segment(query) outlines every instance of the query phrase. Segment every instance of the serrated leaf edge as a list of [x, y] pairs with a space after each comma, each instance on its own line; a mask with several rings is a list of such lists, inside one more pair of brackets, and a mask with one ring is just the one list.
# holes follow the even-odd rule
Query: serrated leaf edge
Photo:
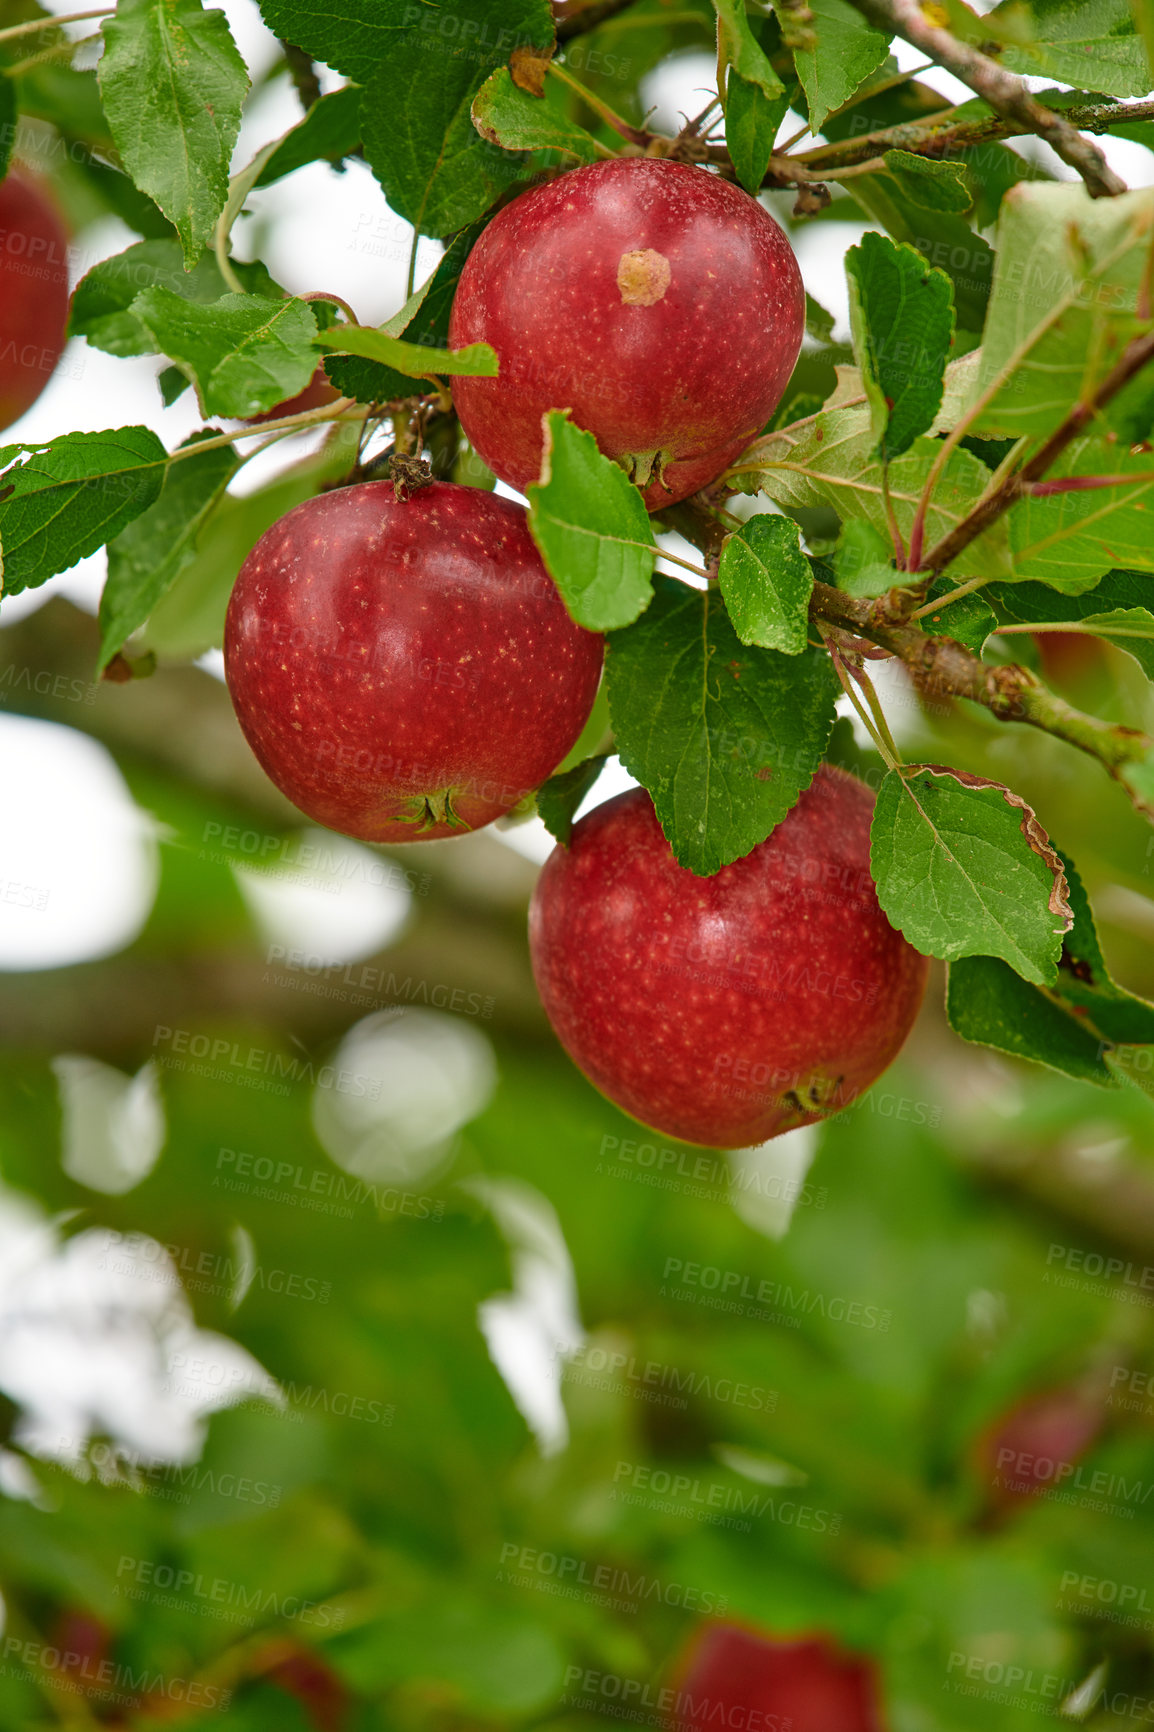
[[903, 767], [903, 780], [908, 779], [906, 772], [914, 774], [926, 773], [937, 776], [952, 778], [962, 786], [977, 789], [991, 789], [999, 793], [1008, 804], [1019, 809], [1023, 814], [1019, 827], [1029, 846], [1055, 876], [1048, 902], [1049, 911], [1064, 922], [1062, 932], [1069, 932], [1074, 924], [1074, 913], [1069, 900], [1069, 888], [1063, 859], [1051, 842], [1034, 811], [1022, 797], [1001, 783], [951, 766], [924, 763]]

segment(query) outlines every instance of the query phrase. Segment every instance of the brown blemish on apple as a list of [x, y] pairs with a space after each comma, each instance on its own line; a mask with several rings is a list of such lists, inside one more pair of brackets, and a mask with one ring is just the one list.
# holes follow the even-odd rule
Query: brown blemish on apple
[[671, 267], [666, 256], [652, 248], [622, 253], [617, 270], [617, 285], [623, 302], [628, 305], [653, 306], [662, 300], [671, 282]]

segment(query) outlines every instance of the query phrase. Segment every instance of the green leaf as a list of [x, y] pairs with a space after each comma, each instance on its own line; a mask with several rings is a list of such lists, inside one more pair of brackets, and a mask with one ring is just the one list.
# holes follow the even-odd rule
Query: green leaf
[[339, 18], [310, 16], [293, 0], [276, 0], [265, 8], [266, 18], [293, 18], [302, 34], [288, 37], [363, 83], [362, 129], [365, 154], [391, 208], [426, 235], [446, 236], [479, 218], [502, 192], [543, 165], [537, 157], [514, 157], [478, 134], [471, 117], [472, 100], [491, 73], [508, 61], [514, 46], [549, 47], [553, 41], [553, 18], [546, 0], [504, 0], [497, 17], [485, 0], [457, 0], [450, 12], [436, 7], [417, 8], [408, 0], [359, 0]]
[[154, 433], [143, 426], [132, 426], [100, 433], [70, 433], [46, 446], [33, 448], [30, 455], [0, 475], [0, 593], [8, 595], [41, 585], [47, 578], [70, 567], [115, 536], [154, 502], [160, 491], [169, 454]]
[[946, 363], [955, 327], [951, 281], [943, 272], [930, 268], [922, 256], [907, 245], [896, 245], [886, 237], [869, 231], [845, 256], [855, 351], [872, 411], [878, 454], [886, 464], [905, 453], [917, 438], [929, 430], [941, 406]]
[[211, 648], [221, 648], [227, 604], [241, 565], [262, 535], [294, 506], [315, 495], [324, 484], [342, 479], [355, 459], [356, 429], [346, 427], [320, 449], [301, 460], [270, 485], [242, 496], [226, 493], [204, 521], [192, 557], [154, 607], [140, 637], [141, 647], [169, 661], [191, 661]]
[[1089, 397], [1115, 364], [1135, 328], [1135, 305], [1154, 230], [1154, 188], [1094, 202], [1079, 184], [1024, 183], [1004, 198], [998, 225], [997, 262], [973, 400], [982, 405], [970, 431], [989, 438], [1049, 434], [1065, 416], [1072, 403]]
[[189, 389], [189, 381], [179, 368], [171, 365], [162, 370], [157, 379], [157, 384], [164, 406], [169, 407], [175, 402]]
[[952, 1029], [963, 1039], [1018, 1058], [1027, 1059], [1069, 1076], [1108, 1088], [1119, 1084], [1102, 1056], [1102, 1040], [1038, 986], [1032, 985], [998, 957], [974, 956], [952, 962], [947, 970], [946, 1015]]
[[1154, 572], [1154, 470], [1148, 452], [1133, 453], [1110, 439], [1084, 438], [1073, 441], [1046, 473], [1046, 484], [1072, 477], [1116, 475], [1125, 479], [1108, 487], [1021, 498], [1006, 517], [1016, 572], [1023, 578], [1036, 578], [1071, 595], [1090, 589], [1106, 571], [1118, 566]]
[[537, 808], [541, 819], [552, 836], [562, 845], [568, 845], [576, 812], [589, 792], [596, 783], [611, 754], [601, 753], [590, 757], [567, 770], [550, 778], [537, 792]]
[[1075, 924], [1064, 940], [1056, 991], [1110, 1040], [1147, 1045], [1154, 1042], [1154, 1005], [1116, 985], [1107, 970], [1086, 891], [1071, 860], [1063, 856]]
[[1154, 615], [1146, 608], [1115, 609], [1110, 612], [1082, 617], [1078, 628], [1083, 632], [1105, 639], [1131, 655], [1149, 679], [1154, 679]]
[[1149, 753], [1122, 765], [1116, 773], [1138, 811], [1154, 823], [1154, 754]]
[[151, 333], [159, 348], [185, 372], [196, 386], [203, 414], [244, 418], [267, 410], [304, 388], [317, 367], [316, 320], [308, 303], [294, 299], [272, 300], [256, 295], [230, 293], [207, 305], [188, 301], [163, 287], [144, 290], [132, 304], [132, 311]]
[[374, 1696], [413, 1679], [419, 1687], [405, 1693], [416, 1697], [447, 1696], [460, 1706], [459, 1718], [496, 1724], [540, 1719], [562, 1691], [565, 1673], [564, 1654], [555, 1633], [520, 1606], [503, 1605], [447, 1583], [430, 1601], [349, 1631], [333, 1653], [339, 1670], [356, 1688]]
[[[101, 673], [132, 633], [146, 622], [156, 605], [194, 556], [200, 529], [240, 465], [233, 447], [220, 447], [169, 463], [157, 501], [108, 544], [108, 576], [100, 601], [101, 642], [97, 673]], [[210, 428], [187, 441], [184, 449], [212, 435]]]
[[809, 0], [818, 43], [814, 51], [794, 50], [794, 63], [808, 102], [808, 117], [811, 130], [816, 135], [829, 113], [843, 104], [886, 57], [889, 51], [889, 35], [873, 29], [856, 9], [844, 0]]
[[1075, 619], [1116, 608], [1144, 606], [1151, 598], [1151, 585], [1147, 576], [1137, 571], [1116, 569], [1103, 576], [1091, 592], [1074, 597], [1058, 594], [1049, 586], [1039, 582], [995, 583], [989, 586], [987, 593], [1016, 622], [1039, 621], [1043, 630], [1049, 623]]
[[649, 789], [661, 826], [680, 864], [703, 877], [747, 853], [770, 834], [810, 784], [830, 737], [839, 688], [827, 653], [814, 649], [796, 657], [741, 645], [717, 596], [657, 576], [653, 603], [640, 621], [610, 637], [606, 677], [615, 741], [623, 765]]
[[1107, 972], [1087, 895], [1071, 860], [1063, 856], [1074, 923], [1064, 940], [1056, 981], [1048, 992], [1028, 983], [1001, 962], [984, 958], [951, 964], [947, 992], [947, 1013], [953, 1029], [965, 1038], [1107, 1087], [1117, 1086], [1125, 1074], [1126, 1055], [1119, 1061], [1110, 1057], [1109, 1046], [1116, 1042], [1140, 1046], [1154, 1043], [1154, 1006], [1117, 986]]
[[[980, 594], [975, 593], [963, 597], [940, 611], [923, 616], [920, 622], [922, 630], [929, 635], [951, 637], [976, 654], [980, 654], [987, 638], [998, 629], [997, 616]], [[927, 596], [928, 601], [938, 599], [953, 591], [958, 586], [951, 577], [938, 577], [932, 584]]]
[[960, 165], [917, 155], [900, 149], [892, 149], [884, 152], [883, 161], [904, 197], [916, 205], [931, 210], [959, 213], [967, 211], [973, 201]]
[[[1101, 412], [1108, 428], [1116, 433], [1121, 443], [1126, 446], [1142, 443], [1154, 444], [1154, 369], [1147, 365], [1121, 389]], [[1151, 142], [1154, 146], [1154, 127]]]
[[991, 594], [1014, 623], [1045, 631], [1062, 622], [1078, 622], [1083, 629], [1109, 640], [1133, 656], [1150, 679], [1154, 679], [1154, 648], [1149, 641], [1154, 618], [1147, 605], [1154, 600], [1154, 587], [1147, 576], [1139, 572], [1120, 569], [1109, 572], [1092, 590], [1077, 596], [1064, 595], [1043, 584], [1035, 582], [991, 585]]
[[[475, 223], [456, 236], [427, 280], [401, 311], [380, 328], [385, 334], [430, 347], [446, 347], [450, 310], [461, 270], [484, 225]], [[365, 403], [384, 402], [413, 395], [425, 390], [413, 378], [379, 362], [352, 355], [328, 355], [324, 372], [343, 394]]]
[[892, 539], [862, 518], [853, 518], [842, 524], [833, 558], [838, 587], [854, 597], [871, 598], [885, 593], [897, 583], [898, 577], [894, 564], [894, 550]]
[[753, 22], [746, 13], [745, 0], [712, 0], [718, 19], [718, 46], [719, 60], [726, 69], [732, 69], [744, 80], [757, 86], [767, 98], [774, 99], [781, 95], [784, 88], [754, 31]]
[[807, 334], [815, 341], [822, 344], [828, 344], [832, 342], [835, 321], [834, 316], [810, 295], [807, 290], [805, 297], [805, 326]]
[[719, 559], [718, 580], [733, 627], [744, 644], [764, 646], [793, 656], [805, 653], [809, 635], [808, 606], [814, 582], [813, 570], [801, 550], [798, 527], [791, 519], [760, 513], [727, 539]]
[[554, 39], [549, 0], [455, 0], [451, 18], [438, 15], [436, 8], [415, 12], [413, 0], [342, 0], [340, 7], [318, 7], [313, 0], [261, 0], [261, 14], [274, 34], [295, 44], [349, 78], [365, 83], [381, 63], [415, 40], [424, 47], [430, 57], [463, 58], [487, 63], [487, 70], [507, 59], [513, 47], [524, 44], [546, 46]]
[[894, 241], [912, 245], [933, 267], [945, 271], [953, 283], [958, 328], [971, 332], [981, 331], [989, 302], [995, 253], [983, 237], [975, 232], [961, 216], [949, 211], [928, 209], [905, 198], [888, 172], [858, 176], [844, 183], [845, 190], [866, 215], [884, 228]]
[[9, 77], [0, 78], [0, 181], [7, 173], [16, 135], [17, 109], [15, 81]]
[[1001, 785], [947, 766], [926, 766], [889, 771], [879, 791], [871, 831], [871, 864], [881, 907], [893, 924], [922, 952], [952, 961], [972, 955], [998, 956], [1039, 986], [1054, 981], [1062, 937], [1073, 922], [1062, 863], [1027, 803]]
[[[183, 250], [177, 241], [152, 239], [140, 242], [96, 265], [79, 283], [72, 297], [68, 334], [84, 336], [90, 344], [118, 357], [156, 353], [156, 342], [151, 333], [131, 309], [134, 299], [148, 287], [163, 287], [188, 300], [210, 305], [230, 291], [212, 252], [204, 252], [191, 270], [185, 270]], [[279, 290], [262, 264], [233, 262], [233, 267], [249, 292], [275, 298]]]
[[[996, 32], [1004, 19], [1013, 20], [1015, 38], [998, 57], [1003, 65], [1020, 74], [1048, 78], [1079, 87], [1091, 83], [1094, 90], [1118, 97], [1146, 96], [1154, 82], [1128, 0], [1032, 0], [1028, 10], [1013, 0], [1004, 0], [984, 20]], [[1020, 40], [1023, 20], [1028, 33], [1026, 41]]]
[[489, 344], [476, 343], [455, 351], [427, 347], [390, 336], [380, 329], [340, 324], [321, 331], [317, 339], [325, 347], [344, 354], [353, 354], [385, 365], [409, 378], [428, 378], [434, 374], [445, 376], [497, 377], [499, 360]]
[[1154, 3], [1150, 0], [1133, 0], [1133, 11], [1136, 26], [1143, 42], [1148, 66], [1154, 68]]
[[820, 411], [823, 406], [823, 398], [816, 394], [801, 392], [784, 398], [765, 429], [766, 433], [775, 432], [796, 422], [806, 419]]
[[[889, 545], [889, 532], [884, 505], [881, 465], [872, 454], [876, 443], [868, 404], [853, 404], [838, 408], [828, 408], [796, 429], [784, 428], [759, 440], [733, 478], [746, 492], [764, 491], [775, 503], [787, 509], [831, 505], [845, 521], [863, 517]], [[954, 449], [936, 485], [927, 514], [927, 545], [931, 545], [968, 514], [989, 482], [989, 469], [968, 450]], [[889, 466], [888, 480], [895, 517], [907, 542], [917, 504], [941, 445], [936, 439], [923, 436]], [[965, 552], [966, 569], [992, 577], [1010, 575], [1006, 523], [998, 522]]]
[[321, 97], [310, 109], [304, 119], [287, 133], [264, 165], [253, 186], [260, 189], [274, 183], [303, 166], [320, 160], [336, 164], [356, 151], [360, 143], [360, 88], [350, 84]]
[[657, 552], [649, 516], [640, 493], [621, 468], [599, 451], [594, 436], [572, 425], [567, 411], [549, 411], [544, 418], [546, 437], [541, 481], [528, 487], [530, 531], [575, 623], [593, 631], [611, 631], [631, 624], [649, 604], [652, 596], [651, 579]]
[[409, 318], [399, 323], [400, 315], [396, 315], [382, 327], [388, 334], [395, 336], [405, 335], [409, 341], [436, 347], [447, 346], [450, 316], [457, 285], [463, 266], [486, 225], [478, 221], [455, 236], [420, 292], [420, 299]]
[[767, 96], [760, 85], [731, 69], [727, 81], [725, 112], [725, 133], [727, 147], [740, 184], [754, 196], [762, 184], [780, 125], [788, 106], [788, 98], [783, 89], [777, 96]]
[[472, 123], [482, 138], [506, 151], [547, 150], [555, 167], [566, 169], [599, 160], [605, 153], [590, 134], [567, 117], [556, 81], [547, 79], [544, 97], [534, 97], [514, 84], [507, 67], [499, 67], [484, 83], [472, 101]]
[[[362, 128], [365, 154], [391, 208], [414, 225], [418, 232], [440, 238], [479, 218], [524, 172], [524, 164], [480, 136], [471, 119], [471, 105], [479, 85], [470, 65], [424, 54], [409, 48], [402, 64], [388, 60], [364, 91]], [[424, 102], [413, 94], [424, 85]]]
[[119, 0], [116, 16], [103, 22], [105, 48], [98, 69], [101, 96], [111, 132], [122, 160], [137, 187], [150, 196], [176, 229], [190, 267], [198, 258], [226, 201], [232, 152], [238, 137], [242, 104], [250, 81], [222, 11], [203, 9], [199, 0]]

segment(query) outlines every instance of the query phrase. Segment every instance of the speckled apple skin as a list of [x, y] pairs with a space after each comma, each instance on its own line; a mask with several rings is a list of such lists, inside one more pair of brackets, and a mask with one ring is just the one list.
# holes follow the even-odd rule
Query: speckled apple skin
[[64, 346], [69, 303], [67, 237], [64, 227], [46, 192], [21, 172], [13, 170], [0, 184], [0, 430], [8, 427], [26, 412], [46, 388]]
[[709, 1623], [700, 1630], [678, 1675], [673, 1678], [674, 1712], [669, 1721], [671, 1732], [710, 1732], [721, 1726], [788, 1728], [790, 1732], [883, 1732], [876, 1670], [868, 1660], [839, 1650], [823, 1636], [779, 1640], [729, 1623]]
[[530, 909], [530, 945], [538, 990], [553, 1027], [574, 1062], [604, 1094], [645, 1125], [688, 1142], [721, 1148], [748, 1147], [844, 1108], [888, 1067], [906, 1039], [923, 998], [929, 963], [889, 924], [878, 905], [869, 869], [869, 825], [875, 797], [854, 777], [823, 764], [810, 788], [765, 843], [708, 878], [678, 866], [644, 790], [632, 790], [600, 805], [574, 826], [569, 846], [554, 849], [537, 883]]
[[[591, 710], [600, 677], [604, 640], [572, 623], [532, 541], [523, 507], [477, 489], [435, 482], [398, 501], [391, 482], [371, 482], [330, 492], [297, 505], [265, 533], [241, 568], [228, 608], [224, 644], [227, 683], [241, 727], [268, 776], [312, 820], [359, 839], [393, 843], [456, 835], [492, 822], [548, 777], [576, 740]], [[457, 821], [433, 816], [447, 790]]]
[[[661, 160], [623, 159], [580, 168], [517, 198], [492, 220], [469, 255], [457, 288], [449, 326], [450, 347], [488, 341], [499, 355], [499, 377], [455, 379], [452, 394], [471, 444], [499, 477], [520, 490], [540, 477], [543, 412], [569, 408], [575, 423], [595, 435], [602, 450], [616, 460], [664, 449], [671, 454], [663, 485], [655, 478], [643, 489], [651, 511], [680, 500], [715, 478], [761, 431], [780, 399], [797, 359], [804, 329], [804, 290], [795, 257], [782, 230], [753, 197], [702, 169]], [[617, 280], [622, 255], [654, 252], [669, 263], [668, 287], [652, 305], [626, 302]]]

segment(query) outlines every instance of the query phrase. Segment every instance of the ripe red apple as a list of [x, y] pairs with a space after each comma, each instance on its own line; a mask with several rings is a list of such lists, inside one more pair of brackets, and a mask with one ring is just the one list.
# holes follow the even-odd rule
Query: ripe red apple
[[572, 623], [529, 535], [526, 512], [517, 503], [468, 487], [433, 482], [398, 500], [391, 482], [371, 482], [330, 492], [297, 505], [267, 531], [243, 564], [228, 606], [224, 646], [227, 683], [241, 727], [268, 776], [314, 821], [363, 840], [392, 843], [453, 835], [485, 825], [506, 812], [550, 774], [574, 744], [592, 708], [601, 670], [604, 640]]
[[627, 468], [652, 511], [682, 499], [715, 478], [761, 430], [777, 405], [796, 362], [804, 330], [804, 290], [795, 257], [782, 230], [755, 199], [705, 170], [663, 160], [618, 158], [578, 169], [517, 198], [494, 218], [473, 248], [460, 277], [449, 324], [450, 347], [487, 341], [500, 358], [499, 378], [457, 378], [452, 388], [460, 419], [474, 449], [500, 478], [520, 489], [538, 478], [542, 453], [542, 414], [549, 409], [571, 409], [574, 422], [595, 435], [602, 450]]
[[713, 1732], [716, 1727], [761, 1727], [767, 1732], [882, 1732], [875, 1667], [869, 1661], [840, 1651], [827, 1638], [777, 1639], [732, 1624], [712, 1623], [701, 1628], [672, 1687], [677, 1691], [672, 1722], [675, 1732]]
[[632, 790], [602, 804], [574, 826], [569, 847], [556, 847], [542, 871], [530, 907], [530, 943], [538, 990], [555, 1031], [572, 1058], [598, 1088], [642, 1123], [682, 1140], [718, 1147], [747, 1147], [843, 1108], [883, 1072], [905, 1042], [922, 1000], [929, 963], [889, 924], [878, 905], [869, 867], [869, 828], [874, 795], [843, 771], [822, 765], [810, 788], [767, 840], [711, 877], [697, 877], [676, 863], [645, 790]]
[[0, 184], [0, 430], [10, 426], [29, 409], [47, 385], [65, 344], [69, 294], [66, 230], [53, 204], [38, 183], [15, 169]]
[[1068, 1385], [1026, 1397], [985, 1432], [978, 1442], [979, 1471], [989, 1490], [989, 1501], [995, 1508], [1006, 1509], [1023, 1500], [1063, 1487], [1070, 1479], [1078, 1460], [1088, 1452], [1102, 1431], [1106, 1417], [1101, 1396], [1086, 1388]]

